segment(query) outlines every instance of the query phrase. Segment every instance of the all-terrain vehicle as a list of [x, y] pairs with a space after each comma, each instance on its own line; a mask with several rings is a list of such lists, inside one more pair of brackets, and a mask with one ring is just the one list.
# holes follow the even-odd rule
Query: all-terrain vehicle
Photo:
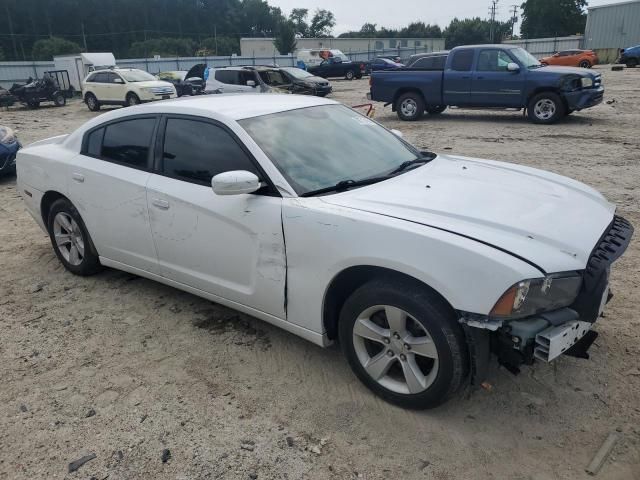
[[69, 76], [67, 70], [62, 71], [51, 71], [45, 72], [42, 78], [34, 80], [30, 78], [25, 85], [14, 84], [9, 91], [19, 102], [31, 108], [38, 108], [41, 102], [51, 101], [58, 107], [66, 105], [66, 99], [73, 97], [73, 88], [69, 82]]

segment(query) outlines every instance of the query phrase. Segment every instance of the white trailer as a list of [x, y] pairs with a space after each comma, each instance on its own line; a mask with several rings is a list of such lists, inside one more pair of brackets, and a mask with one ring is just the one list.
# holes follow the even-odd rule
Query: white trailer
[[115, 56], [111, 53], [83, 53], [75, 55], [54, 56], [54, 64], [56, 70], [68, 70], [70, 83], [76, 91], [82, 91], [82, 82], [89, 72], [100, 69], [116, 67]]

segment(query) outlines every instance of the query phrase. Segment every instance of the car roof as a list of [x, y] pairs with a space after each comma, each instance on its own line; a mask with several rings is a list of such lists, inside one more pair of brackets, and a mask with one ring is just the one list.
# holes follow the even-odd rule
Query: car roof
[[234, 120], [238, 120], [298, 109], [324, 105], [334, 105], [339, 103], [333, 100], [307, 95], [251, 93], [232, 93], [228, 94], [216, 94], [182, 98], [157, 102], [136, 106], [136, 111], [142, 113], [143, 111], [156, 112], [164, 110], [173, 113], [179, 113], [179, 110], [188, 110], [215, 113]]

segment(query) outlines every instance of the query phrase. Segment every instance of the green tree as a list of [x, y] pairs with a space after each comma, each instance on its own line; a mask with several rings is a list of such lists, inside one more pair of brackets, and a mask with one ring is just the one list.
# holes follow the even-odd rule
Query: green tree
[[[492, 26], [490, 21], [480, 19], [480, 17], [459, 20], [457, 17], [453, 19], [450, 24], [443, 33], [447, 49], [462, 45], [491, 43], [491, 30]], [[493, 26], [494, 30], [494, 43], [500, 43], [502, 39], [511, 32], [511, 26], [510, 22], [495, 22]]]
[[201, 48], [206, 50], [208, 55], [230, 56], [231, 54], [240, 54], [240, 44], [237, 37], [225, 36], [218, 36], [217, 38], [213, 37], [206, 38], [201, 41], [200, 46]]
[[158, 38], [156, 39], [150, 39], [145, 41], [133, 43], [129, 51], [129, 55], [134, 58], [148, 58], [157, 55], [165, 57], [192, 56], [195, 51], [195, 44], [192, 39], [170, 38]]
[[315, 12], [310, 24], [309, 33], [311, 37], [326, 37], [330, 36], [332, 29], [336, 23], [334, 14], [330, 11], [325, 9], [317, 9]]
[[365, 38], [368, 37], [375, 37], [377, 34], [377, 26], [376, 24], [368, 23], [364, 23], [359, 32], [361, 36]]
[[78, 44], [63, 38], [55, 37], [45, 39], [42, 39], [35, 42], [32, 49], [32, 55], [34, 60], [52, 60], [54, 56], [59, 55], [81, 53], [81, 48]]
[[424, 22], [413, 22], [406, 27], [400, 30], [399, 35], [400, 37], [411, 38], [442, 38], [442, 31], [438, 25], [425, 24]]
[[284, 21], [280, 26], [277, 34], [273, 42], [275, 47], [282, 56], [294, 52], [297, 46], [295, 24], [290, 21]]
[[289, 16], [289, 21], [292, 22], [296, 35], [304, 37], [309, 35], [309, 26], [307, 22], [308, 9], [304, 8], [293, 8]]
[[586, 15], [584, 11], [587, 4], [587, 0], [526, 0], [522, 5], [522, 14], [521, 35], [525, 38], [534, 38], [573, 35], [585, 32], [586, 20]]

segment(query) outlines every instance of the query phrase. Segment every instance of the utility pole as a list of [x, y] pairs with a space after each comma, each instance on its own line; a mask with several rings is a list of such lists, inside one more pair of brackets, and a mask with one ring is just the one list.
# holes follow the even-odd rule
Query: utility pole
[[218, 51], [217, 34], [217, 26], [218, 25], [214, 24], [214, 34], [215, 52], [216, 57], [218, 55]]
[[87, 44], [86, 39], [84, 24], [84, 22], [81, 22], [81, 29], [83, 41], [84, 47], [85, 52], [88, 52]]
[[14, 55], [14, 59], [17, 60], [18, 58], [18, 54], [16, 42], [16, 37], [14, 33], [11, 12], [10, 13], [8, 2], [6, 2], [5, 5], [5, 9], [8, 21], [9, 27], [9, 31], [11, 38], [13, 47]]
[[490, 20], [490, 42], [494, 44], [495, 22], [497, 10], [497, 5], [499, 0], [491, 0], [491, 4], [489, 8]]
[[511, 24], [512, 22], [512, 28], [511, 36], [512, 40], [515, 34], [515, 26], [518, 21], [518, 10], [519, 6], [514, 4], [515, 5], [511, 5], [512, 9], [511, 11], [512, 15]]

